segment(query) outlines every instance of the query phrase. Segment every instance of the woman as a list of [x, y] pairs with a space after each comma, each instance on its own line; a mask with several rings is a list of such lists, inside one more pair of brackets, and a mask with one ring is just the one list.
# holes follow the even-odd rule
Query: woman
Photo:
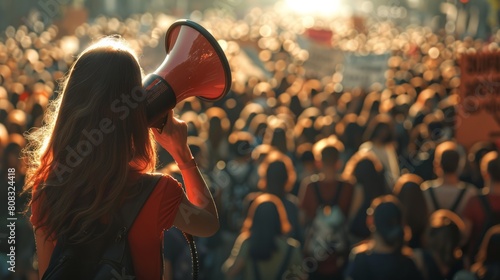
[[395, 140], [395, 131], [393, 118], [386, 114], [379, 114], [369, 121], [368, 125], [364, 134], [364, 143], [359, 147], [359, 151], [369, 151], [373, 152], [383, 165], [387, 183], [392, 188], [400, 173], [400, 169], [396, 152], [394, 138]]
[[146, 119], [144, 102], [138, 102], [139, 92], [142, 88], [142, 72], [134, 52], [121, 40], [116, 38], [104, 38], [85, 50], [72, 66], [56, 101], [47, 112], [46, 125], [30, 136], [31, 145], [28, 149], [29, 168], [24, 192], [32, 192], [31, 209], [37, 247], [40, 278], [44, 274], [57, 241], [63, 237], [75, 244], [84, 244], [104, 233], [97, 231], [105, 225], [110, 225], [116, 218], [124, 201], [133, 198], [140, 190], [134, 187], [143, 174], [154, 171], [156, 161], [154, 139], [170, 153], [181, 169], [185, 183], [186, 195], [179, 183], [166, 174], [161, 178], [152, 192], [128, 233], [128, 240], [137, 279], [159, 279], [161, 271], [161, 237], [163, 229], [169, 228], [173, 225], [184, 231], [194, 235], [207, 236], [214, 234], [219, 226], [216, 208], [210, 193], [206, 186], [187, 145], [187, 125], [173, 117], [173, 111], [169, 112], [167, 121], [162, 133], [150, 130]]
[[222, 268], [228, 278], [231, 279], [241, 274], [245, 280], [273, 279], [281, 279], [294, 273], [292, 268], [300, 266], [301, 260], [300, 247], [297, 241], [293, 239], [284, 237], [291, 229], [284, 206], [279, 198], [271, 194], [263, 194], [255, 199], [250, 208], [241, 232], [234, 245], [231, 255]]
[[375, 198], [382, 195], [389, 194], [390, 192], [383, 174], [384, 170], [382, 164], [372, 152], [364, 151], [366, 152], [358, 151], [351, 158], [347, 163], [343, 173], [344, 178], [351, 178], [355, 181], [357, 186], [360, 186], [363, 191], [364, 196], [363, 203], [359, 209], [351, 225], [350, 230], [351, 234], [355, 237], [357, 241], [363, 240], [369, 237], [371, 233], [366, 223], [367, 212], [366, 212]]
[[285, 208], [288, 219], [291, 225], [291, 230], [289, 236], [303, 243], [303, 233], [299, 224], [299, 217], [298, 198], [294, 195], [290, 193], [296, 180], [296, 173], [291, 159], [277, 150], [271, 150], [261, 163], [258, 169], [258, 173], [260, 177], [258, 184], [258, 188], [262, 191], [248, 194], [245, 200], [246, 204], [251, 204], [255, 199], [257, 197], [263, 193], [270, 193], [280, 198]]
[[422, 277], [411, 257], [411, 249], [404, 247], [404, 230], [403, 215], [400, 203], [397, 198], [392, 195], [385, 195], [375, 199], [367, 212], [368, 216], [367, 223], [372, 233], [372, 239], [366, 243], [353, 248], [351, 252], [352, 256], [352, 260], [349, 265], [346, 272], [346, 279], [353, 280], [375, 280], [380, 279], [389, 280], [410, 279], [421, 280]]
[[393, 190], [393, 192], [398, 198], [403, 206], [404, 219], [411, 231], [411, 238], [408, 243], [411, 248], [421, 248], [423, 236], [428, 224], [429, 213], [423, 192], [420, 188], [420, 186], [423, 180], [419, 176], [408, 173], [403, 175], [397, 180]]

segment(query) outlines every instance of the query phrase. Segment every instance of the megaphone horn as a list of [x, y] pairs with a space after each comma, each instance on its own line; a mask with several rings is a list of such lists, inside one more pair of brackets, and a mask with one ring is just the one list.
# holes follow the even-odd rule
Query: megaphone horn
[[162, 129], [165, 123], [168, 112], [179, 102], [191, 96], [196, 96], [205, 101], [216, 101], [224, 97], [230, 89], [231, 83], [231, 74], [228, 61], [220, 46], [213, 36], [202, 26], [192, 21], [184, 19], [175, 21], [166, 32], [165, 45], [167, 56], [161, 65], [152, 73], [146, 76], [143, 81], [143, 86], [146, 93], [146, 111], [149, 127]]

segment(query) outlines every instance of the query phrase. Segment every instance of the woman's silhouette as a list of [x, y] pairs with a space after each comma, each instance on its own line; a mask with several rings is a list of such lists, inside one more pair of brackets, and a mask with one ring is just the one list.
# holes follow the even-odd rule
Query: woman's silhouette
[[44, 126], [29, 135], [31, 143], [27, 150], [29, 162], [27, 180], [24, 191], [32, 193], [31, 208], [31, 220], [35, 229], [40, 277], [44, 274], [57, 241], [63, 237], [75, 244], [83, 244], [105, 233], [98, 229], [108, 226], [116, 219], [124, 202], [135, 197], [140, 191], [138, 181], [144, 174], [154, 171], [156, 163], [155, 140], [170, 153], [181, 169], [185, 185], [185, 193], [178, 182], [168, 175], [162, 176], [127, 234], [137, 279], [159, 279], [161, 271], [161, 238], [163, 230], [174, 225], [180, 229], [194, 235], [207, 236], [214, 234], [219, 228], [217, 212], [210, 194], [187, 145], [187, 124], [173, 117], [173, 111], [169, 112], [167, 122], [161, 134], [148, 128], [142, 93], [142, 71], [132, 50], [120, 38], [108, 37], [100, 40], [82, 52], [71, 68], [58, 97], [47, 112]]

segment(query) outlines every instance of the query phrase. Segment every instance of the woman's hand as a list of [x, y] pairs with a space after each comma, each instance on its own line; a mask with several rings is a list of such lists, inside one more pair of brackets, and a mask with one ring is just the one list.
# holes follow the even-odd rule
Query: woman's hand
[[192, 155], [189, 148], [187, 144], [187, 125], [185, 122], [174, 117], [174, 113], [171, 109], [167, 117], [166, 123], [161, 134], [155, 128], [153, 131], [156, 141], [166, 150], [167, 150], [178, 164], [182, 164], [187, 162], [192, 159]]

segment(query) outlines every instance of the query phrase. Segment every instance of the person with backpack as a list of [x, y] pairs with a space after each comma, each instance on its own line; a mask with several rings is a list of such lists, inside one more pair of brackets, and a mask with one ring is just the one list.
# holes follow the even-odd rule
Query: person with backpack
[[466, 205], [462, 214], [466, 227], [469, 238], [469, 244], [467, 250], [467, 255], [472, 264], [475, 260], [474, 257], [477, 253], [480, 245], [488, 229], [495, 225], [500, 224], [500, 158], [497, 151], [491, 151], [484, 156], [481, 161], [481, 171], [485, 184], [480, 194], [470, 199]]
[[341, 279], [348, 260], [348, 256], [351, 246], [348, 231], [349, 225], [362, 203], [363, 197], [361, 189], [344, 180], [340, 179], [337, 173], [341, 165], [339, 160], [340, 154], [343, 150], [343, 145], [334, 135], [316, 142], [313, 147], [313, 153], [320, 173], [304, 179], [299, 190], [299, 206], [302, 212], [301, 220], [306, 229], [304, 248], [305, 257], [310, 261], [306, 270], [309, 274], [310, 279]]
[[224, 264], [222, 269], [226, 276], [226, 279], [235, 279], [238, 275], [244, 280], [266, 280], [283, 279], [295, 271], [295, 268], [301, 266], [301, 256], [300, 245], [298, 241], [292, 238], [286, 237], [291, 228], [282, 200], [277, 196], [267, 193], [263, 193], [257, 197], [251, 205], [245, 220], [240, 234], [235, 242], [230, 256]]
[[457, 213], [461, 213], [469, 199], [477, 194], [477, 189], [471, 184], [461, 181], [459, 177], [465, 164], [465, 155], [460, 149], [457, 143], [449, 140], [438, 145], [435, 151], [434, 162], [434, 172], [438, 178], [434, 180], [425, 181], [421, 186], [430, 213], [440, 209], [447, 209]]
[[458, 215], [451, 211], [446, 209], [441, 209], [433, 212], [429, 219], [429, 227], [426, 233], [424, 247], [414, 250], [415, 258], [417, 265], [421, 270], [426, 280], [433, 280], [452, 279], [458, 272], [464, 268], [463, 255], [460, 247], [462, 240], [463, 231], [465, 226], [462, 220]]
[[350, 258], [350, 262], [345, 274], [345, 279], [350, 280], [413, 280], [422, 280], [423, 277], [413, 260], [413, 252], [409, 247], [405, 247], [403, 213], [399, 200], [394, 195], [385, 195], [375, 199], [368, 210], [367, 224], [372, 232], [372, 238], [366, 242], [360, 244], [352, 249]]
[[[215, 204], [187, 145], [187, 124], [174, 117], [174, 112], [170, 110], [162, 132], [148, 129], [145, 102], [140, 102], [142, 87], [142, 72], [136, 56], [124, 40], [116, 37], [105, 37], [82, 52], [72, 66], [62, 87], [62, 91], [47, 112], [45, 125], [29, 135], [31, 146], [27, 149], [28, 171], [24, 192], [33, 194], [30, 202], [31, 220], [34, 227], [38, 259], [39, 276], [43, 279], [160, 279], [162, 268], [162, 231], [174, 225], [181, 230], [194, 235], [209, 236], [218, 231], [219, 223]], [[149, 174], [154, 170], [156, 162], [154, 139], [169, 152], [180, 168], [185, 184], [185, 193], [180, 184], [170, 176]]]

